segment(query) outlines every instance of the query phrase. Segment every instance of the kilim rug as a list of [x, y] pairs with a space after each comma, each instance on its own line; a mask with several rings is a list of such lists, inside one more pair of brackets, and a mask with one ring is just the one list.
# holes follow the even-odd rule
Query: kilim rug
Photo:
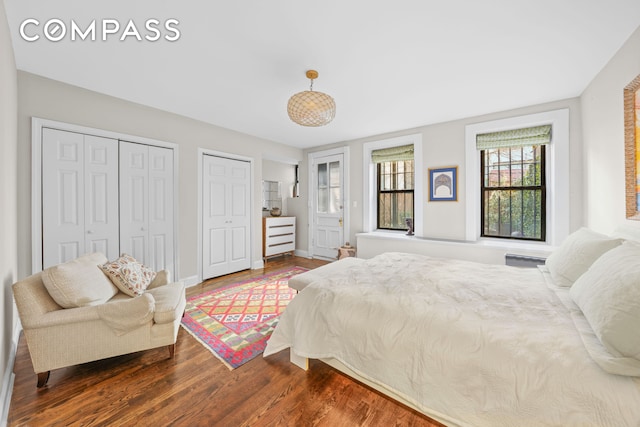
[[262, 353], [270, 336], [278, 321], [279, 316], [295, 295], [295, 291], [287, 286], [289, 278], [309, 270], [301, 267], [292, 267], [286, 269], [203, 293], [187, 299], [186, 311], [181, 325], [227, 366], [231, 369], [237, 368]]

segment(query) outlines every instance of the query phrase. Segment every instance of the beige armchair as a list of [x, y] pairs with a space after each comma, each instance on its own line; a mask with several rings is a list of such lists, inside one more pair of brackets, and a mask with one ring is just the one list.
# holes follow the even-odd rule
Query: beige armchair
[[[182, 316], [186, 305], [184, 284], [180, 282], [169, 283], [168, 271], [159, 272], [143, 294], [135, 297], [128, 296], [114, 287], [114, 295], [105, 302], [93, 301], [81, 307], [64, 308], [55, 301], [42, 280], [46, 271], [32, 275], [13, 285], [13, 292], [35, 372], [38, 378], [37, 387], [45, 386], [49, 378], [50, 370], [167, 345], [170, 357], [174, 357], [175, 345]], [[98, 269], [97, 263], [90, 266]]]

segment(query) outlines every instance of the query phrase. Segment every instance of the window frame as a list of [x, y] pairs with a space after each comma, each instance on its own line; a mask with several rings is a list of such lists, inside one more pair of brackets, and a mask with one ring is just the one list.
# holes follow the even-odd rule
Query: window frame
[[[400, 190], [396, 189], [392, 190], [382, 190], [381, 187], [382, 187], [380, 178], [381, 174], [382, 163], [375, 164], [376, 170], [376, 228], [382, 230], [406, 231], [407, 227], [399, 228], [380, 227], [380, 193], [389, 194], [411, 194], [412, 204], [412, 214], [411, 218], [413, 219], [415, 215], [415, 155], [414, 153], [413, 166], [413, 189], [404, 189]], [[392, 175], [397, 176], [398, 174], [397, 170], [392, 173]], [[399, 161], [395, 161], [391, 163], [396, 163], [395, 167]], [[406, 160], [399, 160], [404, 162]]]
[[[500, 242], [507, 246], [525, 248], [529, 245], [546, 245], [557, 246], [568, 236], [570, 223], [570, 198], [569, 183], [570, 177], [569, 164], [569, 108], [563, 108], [550, 111], [471, 124], [465, 127], [465, 193], [465, 213], [466, 221], [465, 240], [479, 243]], [[510, 239], [492, 238], [484, 238], [480, 236], [480, 206], [481, 198], [479, 181], [480, 177], [480, 151], [476, 147], [476, 135], [481, 134], [535, 126], [552, 125], [552, 138], [546, 154], [546, 210], [547, 218], [545, 242], [527, 241], [514, 241]]]
[[[507, 239], [516, 241], [539, 242], [546, 242], [546, 155], [548, 144], [532, 144], [530, 145], [523, 145], [519, 148], [526, 147], [530, 147], [534, 145], [540, 145], [541, 149], [540, 158], [540, 185], [516, 186], [507, 186], [487, 187], [485, 184], [485, 150], [480, 150], [480, 191], [481, 195], [480, 206], [480, 237], [492, 239]], [[535, 238], [508, 236], [485, 234], [485, 193], [493, 191], [519, 191], [523, 192], [528, 190], [541, 191], [540, 207], [541, 213], [541, 238]], [[510, 160], [509, 164], [510, 170], [513, 163]], [[510, 149], [516, 147], [504, 147]]]
[[[363, 209], [362, 232], [372, 232], [377, 230], [377, 198], [376, 191], [377, 187], [376, 170], [376, 166], [371, 159], [371, 155], [372, 151], [380, 149], [413, 144], [414, 148], [414, 232], [415, 236], [423, 236], [424, 228], [423, 223], [425, 199], [424, 184], [424, 175], [422, 133], [406, 135], [382, 140], [376, 140], [363, 143], [363, 181], [362, 204]], [[400, 231], [380, 229], [390, 233], [404, 233]]]

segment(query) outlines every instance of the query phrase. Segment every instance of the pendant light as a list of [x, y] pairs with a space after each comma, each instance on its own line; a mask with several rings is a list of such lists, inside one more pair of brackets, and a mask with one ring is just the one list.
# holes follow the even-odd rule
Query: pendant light
[[301, 92], [295, 94], [289, 99], [287, 109], [288, 114], [292, 121], [302, 126], [315, 127], [323, 126], [331, 122], [335, 116], [336, 110], [335, 100], [330, 96], [324, 93], [313, 90], [313, 80], [318, 77], [318, 72], [314, 70], [308, 70], [305, 76], [311, 80], [310, 86], [310, 90]]

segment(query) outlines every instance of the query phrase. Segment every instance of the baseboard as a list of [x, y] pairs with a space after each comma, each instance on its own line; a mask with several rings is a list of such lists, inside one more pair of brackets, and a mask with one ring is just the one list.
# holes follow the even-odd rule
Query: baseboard
[[199, 282], [197, 275], [193, 275], [195, 276], [190, 276], [179, 280], [185, 283], [185, 287], [191, 287], [197, 285]]
[[17, 348], [19, 338], [22, 327], [19, 319], [14, 329], [11, 344], [11, 348], [3, 378], [2, 387], [0, 394], [1, 409], [0, 418], [0, 426], [5, 427], [8, 423], [8, 417], [13, 389], [14, 379], [15, 381], [14, 367]]
[[261, 258], [260, 260], [254, 261], [252, 266], [251, 269], [260, 269], [264, 268], [264, 262]]
[[303, 257], [308, 258], [310, 258], [308, 251], [296, 249], [294, 252], [295, 256]]
[[13, 363], [15, 358], [14, 356], [10, 362], [10, 365], [5, 373], [5, 380], [3, 381], [2, 400], [2, 412], [0, 420], [0, 426], [4, 427], [8, 425], [8, 415], [10, 407], [11, 400], [15, 375], [13, 372]]

